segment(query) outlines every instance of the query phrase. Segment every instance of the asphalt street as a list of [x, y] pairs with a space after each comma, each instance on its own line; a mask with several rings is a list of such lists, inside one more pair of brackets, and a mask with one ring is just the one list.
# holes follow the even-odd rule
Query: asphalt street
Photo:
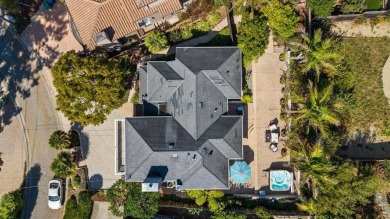
[[59, 128], [56, 119], [56, 112], [50, 100], [45, 84], [45, 80], [42, 75], [36, 61], [20, 42], [8, 29], [0, 26], [0, 69], [1, 73], [10, 78], [10, 92], [12, 92], [19, 106], [19, 111], [14, 113], [20, 113], [23, 119], [27, 142], [28, 146], [26, 155], [27, 159], [26, 164], [26, 177], [24, 193], [24, 202], [22, 218], [33, 218], [40, 219], [60, 217], [60, 210], [49, 210], [47, 202], [48, 201], [47, 194], [48, 190], [47, 185], [54, 175], [50, 170], [50, 165], [57, 152], [48, 146], [48, 139], [51, 133]]

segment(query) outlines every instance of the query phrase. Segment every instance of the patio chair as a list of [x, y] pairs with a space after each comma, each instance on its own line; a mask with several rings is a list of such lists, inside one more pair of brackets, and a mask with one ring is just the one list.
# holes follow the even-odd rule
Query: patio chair
[[270, 130], [266, 130], [265, 133], [265, 138], [266, 142], [271, 142], [271, 131]]
[[277, 130], [277, 126], [274, 124], [270, 126], [269, 125], [269, 129], [272, 133], [272, 131]]
[[270, 148], [271, 151], [275, 152], [279, 149], [278, 148], [276, 144], [270, 144], [269, 148]]

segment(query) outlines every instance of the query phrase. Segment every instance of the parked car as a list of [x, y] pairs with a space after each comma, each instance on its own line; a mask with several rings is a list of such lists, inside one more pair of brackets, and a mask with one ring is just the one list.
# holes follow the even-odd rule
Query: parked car
[[49, 183], [48, 202], [48, 204], [49, 208], [54, 209], [60, 209], [62, 205], [61, 203], [62, 199], [62, 192], [63, 194], [62, 187], [62, 180], [60, 179], [52, 179]]

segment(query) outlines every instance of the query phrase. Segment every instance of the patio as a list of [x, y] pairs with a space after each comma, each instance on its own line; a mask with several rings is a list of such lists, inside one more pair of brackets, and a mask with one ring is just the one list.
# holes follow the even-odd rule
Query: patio
[[[288, 153], [282, 157], [282, 150], [285, 144], [286, 138], [281, 136], [281, 132], [285, 127], [285, 122], [280, 119], [281, 106], [280, 101], [283, 97], [282, 90], [283, 86], [280, 82], [280, 79], [286, 66], [284, 62], [279, 61], [279, 57], [280, 53], [274, 51], [274, 44], [271, 35], [268, 47], [264, 55], [259, 58], [257, 62], [252, 62], [252, 81], [253, 103], [248, 105], [248, 138], [244, 140], [244, 154], [245, 160], [250, 166], [252, 170], [252, 176], [246, 184], [242, 185], [233, 184], [231, 192], [235, 194], [242, 193], [258, 195], [260, 190], [265, 191], [267, 195], [273, 193], [282, 194], [285, 192], [272, 192], [269, 188], [270, 179], [269, 174], [269, 169], [276, 170], [274, 169], [288, 170], [288, 165], [290, 158]], [[271, 143], [278, 148], [270, 148]], [[269, 135], [269, 139], [265, 138]]]

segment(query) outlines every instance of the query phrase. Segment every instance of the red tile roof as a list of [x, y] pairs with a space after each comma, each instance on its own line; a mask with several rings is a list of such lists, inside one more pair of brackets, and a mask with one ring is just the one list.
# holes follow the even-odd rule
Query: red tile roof
[[107, 28], [112, 28], [114, 33], [113, 32], [112, 41], [120, 38], [140, 29], [137, 21], [150, 15], [160, 11], [162, 18], [174, 12], [180, 10], [182, 6], [179, 0], [94, 0], [65, 0], [68, 9], [83, 42], [89, 49], [93, 49], [97, 45], [93, 38], [94, 36]]

